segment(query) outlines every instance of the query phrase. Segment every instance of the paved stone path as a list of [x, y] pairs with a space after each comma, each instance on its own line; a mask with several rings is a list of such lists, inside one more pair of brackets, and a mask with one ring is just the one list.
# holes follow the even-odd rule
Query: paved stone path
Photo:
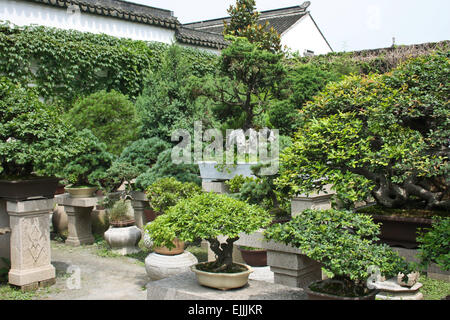
[[[94, 252], [95, 248], [89, 246], [73, 248], [60, 244], [52, 243], [52, 263], [55, 267], [58, 275], [56, 284], [49, 289], [50, 293], [43, 298], [45, 300], [142, 300], [146, 299], [146, 295], [145, 286], [149, 281], [143, 264], [139, 263], [136, 259], [125, 257], [101, 257]], [[79, 273], [80, 277], [76, 277]]]
[[[137, 260], [127, 257], [102, 257], [97, 254], [95, 246], [72, 247], [52, 241], [52, 264], [56, 267], [57, 277], [56, 284], [49, 288], [49, 293], [46, 293], [44, 297], [38, 297], [42, 300], [144, 300], [148, 297], [145, 288], [146, 284], [150, 281], [147, 275], [144, 264]], [[250, 279], [273, 282], [273, 274], [268, 267], [259, 267], [250, 275]]]

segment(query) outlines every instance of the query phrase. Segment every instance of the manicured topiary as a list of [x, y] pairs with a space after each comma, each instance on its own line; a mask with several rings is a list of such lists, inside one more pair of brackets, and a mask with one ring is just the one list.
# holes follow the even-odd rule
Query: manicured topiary
[[80, 130], [85, 128], [90, 129], [95, 136], [102, 142], [106, 144], [108, 152], [119, 155], [129, 142], [135, 140], [139, 128], [139, 124], [134, 105], [126, 96], [113, 90], [109, 92], [102, 91], [92, 94], [85, 98], [78, 100], [68, 112], [66, 118], [72, 123], [74, 127]]
[[157, 212], [161, 214], [165, 213], [170, 207], [176, 205], [180, 201], [198, 194], [202, 192], [202, 190], [197, 184], [190, 182], [178, 182], [174, 177], [169, 177], [160, 179], [155, 182], [146, 189], [146, 194], [148, 198], [152, 208]]
[[67, 148], [69, 149], [65, 164], [59, 173], [59, 176], [66, 179], [68, 183], [75, 187], [86, 186], [96, 186], [101, 187], [103, 182], [107, 176], [106, 172], [111, 165], [114, 158], [113, 155], [106, 151], [106, 145], [98, 141], [98, 139], [87, 129], [81, 131], [77, 131], [71, 141], [71, 145]]
[[[211, 249], [217, 256], [217, 260], [207, 265], [207, 269], [212, 272], [225, 272], [233, 269], [232, 255], [233, 243], [239, 239], [239, 233], [249, 234], [268, 225], [271, 221], [269, 213], [257, 206], [248, 204], [225, 195], [210, 193], [203, 193], [190, 198], [182, 200], [168, 210], [165, 214], [161, 215], [145, 228], [156, 246], [166, 246], [170, 248], [174, 247], [172, 241], [176, 238], [182, 241], [191, 242], [200, 239], [206, 239], [210, 244]], [[227, 236], [227, 241], [221, 244], [217, 238], [221, 236]]]
[[300, 249], [302, 253], [310, 258], [319, 262], [325, 269], [333, 274], [332, 281], [326, 283], [322, 286], [314, 289], [322, 292], [337, 295], [354, 297], [366, 295], [369, 290], [365, 284], [370, 275], [371, 266], [379, 268], [381, 274], [389, 278], [397, 276], [399, 272], [409, 275], [410, 267], [407, 262], [385, 244], [381, 245], [375, 244], [379, 230], [379, 225], [375, 224], [369, 216], [362, 214], [357, 214], [350, 211], [331, 210], [306, 210], [296, 216], [289, 222], [285, 224], [276, 224], [268, 228], [264, 234], [266, 239], [278, 241]]

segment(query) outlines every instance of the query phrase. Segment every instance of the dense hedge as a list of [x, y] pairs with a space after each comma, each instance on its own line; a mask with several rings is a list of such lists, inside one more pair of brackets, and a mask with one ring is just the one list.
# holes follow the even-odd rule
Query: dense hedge
[[[64, 30], [40, 26], [19, 27], [5, 22], [0, 24], [0, 74], [26, 85], [34, 82], [40, 95], [47, 99], [62, 101], [66, 104], [70, 104], [78, 97], [87, 95], [102, 90], [109, 91], [113, 89], [127, 95], [133, 102], [141, 92], [147, 71], [157, 69], [160, 63], [162, 53], [167, 49], [168, 45], [156, 42], [148, 42], [117, 38], [103, 34], [99, 35], [71, 30]], [[216, 55], [199, 50], [187, 48], [183, 48], [183, 52], [192, 64], [192, 73], [200, 75], [213, 71]]]

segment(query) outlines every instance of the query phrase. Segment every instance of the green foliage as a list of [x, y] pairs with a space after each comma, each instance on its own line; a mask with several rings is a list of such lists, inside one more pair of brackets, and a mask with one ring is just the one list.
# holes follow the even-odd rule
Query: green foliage
[[192, 182], [201, 185], [201, 180], [199, 177], [199, 170], [198, 165], [190, 164], [173, 164], [171, 156], [172, 150], [168, 149], [159, 154], [156, 164], [145, 172], [137, 177], [135, 183], [135, 189], [137, 190], [144, 191], [149, 186], [156, 181], [161, 178], [168, 177], [173, 177], [177, 180], [181, 182]]
[[202, 190], [197, 184], [190, 182], [180, 182], [172, 177], [168, 177], [157, 180], [146, 189], [146, 194], [148, 198], [152, 208], [157, 212], [161, 214], [165, 213], [168, 209], [176, 204], [183, 199], [189, 198], [193, 196], [202, 192]]
[[450, 282], [444, 280], [440, 280], [434, 279], [421, 275], [417, 281], [423, 284], [423, 285], [420, 291], [423, 295], [425, 300], [441, 300], [450, 294]]
[[[152, 223], [147, 225], [145, 229], [149, 234], [156, 246], [166, 246], [170, 248], [174, 247], [172, 241], [176, 238], [182, 241], [189, 242], [193, 242], [198, 239], [206, 239], [211, 243], [211, 247], [218, 257], [219, 264], [231, 265], [232, 243], [238, 239], [240, 233], [245, 233], [249, 234], [269, 224], [271, 220], [269, 213], [257, 206], [251, 205], [224, 195], [209, 193], [203, 193], [193, 197], [182, 200], [172, 207], [163, 215], [158, 216]], [[227, 236], [228, 240], [226, 244], [219, 245], [217, 238], [220, 236]]]
[[430, 263], [436, 263], [443, 271], [450, 271], [450, 217], [443, 218], [439, 217], [434, 217], [431, 229], [421, 229], [417, 238], [419, 244], [418, 253], [419, 251], [418, 257], [424, 270], [426, 270]]
[[[54, 99], [62, 102], [67, 105], [71, 105], [76, 98], [103, 90], [109, 91], [115, 90], [127, 96], [134, 102], [142, 91], [144, 81], [148, 70], [157, 70], [160, 66], [162, 54], [167, 50], [167, 45], [159, 42], [146, 42], [114, 37], [103, 34], [96, 34], [38, 26], [17, 27], [3, 22], [0, 26], [0, 73], [5, 75], [25, 85], [29, 83], [35, 83], [39, 94], [46, 99]], [[193, 68], [193, 72], [199, 76], [212, 71], [216, 56], [200, 50], [184, 48], [183, 53]]]
[[163, 56], [160, 68], [156, 71], [148, 75], [145, 82], [143, 92], [137, 100], [136, 107], [142, 120], [142, 130], [141, 135], [145, 137], [158, 137], [163, 140], [170, 142], [172, 133], [176, 129], [187, 129], [193, 135], [194, 121], [202, 121], [205, 125], [209, 125], [213, 121], [209, 114], [207, 106], [200, 101], [193, 100], [189, 85], [189, 77], [196, 74], [193, 70], [194, 65], [191, 65], [189, 61], [183, 54], [183, 49], [177, 45], [172, 45]]
[[63, 152], [58, 149], [66, 144], [66, 139], [69, 135], [69, 126], [62, 122], [58, 116], [60, 112], [57, 108], [41, 103], [34, 90], [25, 88], [4, 77], [0, 77], [0, 175], [4, 177], [28, 177], [33, 173], [39, 175], [54, 175], [62, 162]]
[[258, 127], [256, 121], [264, 112], [273, 91], [277, 88], [285, 73], [285, 69], [282, 61], [283, 53], [275, 53], [263, 49], [260, 43], [251, 43], [247, 38], [228, 36], [232, 43], [221, 53], [218, 72], [213, 78], [212, 76], [201, 79], [195, 79], [196, 95], [207, 97], [213, 105], [212, 109], [216, 118], [223, 123], [222, 127], [225, 129], [229, 128], [233, 129], [240, 128], [246, 129]]
[[281, 50], [281, 37], [271, 25], [270, 29], [267, 21], [263, 26], [258, 22], [260, 14], [256, 10], [256, 4], [255, 0], [237, 0], [235, 6], [231, 5], [227, 11], [230, 17], [230, 23], [224, 22], [224, 29], [223, 34], [238, 37], [245, 37], [252, 43], [257, 42], [261, 44], [262, 48], [273, 52], [277, 52]]
[[130, 220], [131, 218], [129, 211], [129, 205], [126, 200], [121, 199], [117, 201], [116, 201], [112, 208], [108, 210], [108, 213], [109, 221], [114, 222], [120, 222]]
[[430, 208], [448, 207], [449, 202], [445, 200], [445, 194], [449, 189], [449, 148], [444, 137], [450, 136], [449, 129], [450, 109], [447, 101], [449, 65], [448, 57], [442, 54], [423, 57], [411, 60], [389, 74], [381, 75], [358, 76], [354, 75], [346, 77], [340, 82], [329, 83], [324, 91], [317, 95], [312, 102], [306, 104], [301, 112], [302, 118], [301, 125], [294, 137], [293, 145], [281, 155], [280, 177], [277, 181], [278, 186], [289, 189], [292, 194], [316, 190], [331, 183], [341, 199], [351, 205], [354, 201], [364, 200], [371, 194], [379, 204], [388, 207], [401, 207], [413, 201], [419, 206]]
[[78, 186], [93, 185], [101, 187], [103, 182], [107, 177], [106, 171], [110, 167], [114, 157], [106, 151], [106, 145], [98, 141], [98, 139], [87, 129], [74, 132], [69, 145], [65, 146], [64, 151], [66, 152], [64, 164], [57, 175], [64, 178], [74, 186]]
[[298, 248], [308, 257], [321, 263], [325, 269], [333, 274], [335, 279], [346, 279], [364, 285], [370, 275], [367, 269], [371, 266], [379, 267], [381, 274], [388, 278], [395, 276], [400, 272], [407, 274], [410, 268], [407, 262], [386, 245], [380, 245], [374, 244], [379, 233], [379, 226], [373, 222], [369, 216], [362, 214], [356, 214], [350, 211], [324, 210], [311, 210], [307, 209], [286, 224], [276, 224], [266, 229], [264, 235], [266, 239], [278, 241]]
[[326, 86], [327, 83], [340, 80], [341, 75], [336, 71], [332, 71], [322, 70], [318, 67], [312, 64], [297, 64], [290, 68], [285, 79], [285, 83], [283, 87], [282, 99], [276, 100], [268, 106], [268, 118], [271, 127], [279, 129], [281, 134], [286, 135], [290, 135], [300, 127], [300, 115], [299, 111], [305, 103], [309, 101]]
[[138, 130], [139, 123], [133, 103], [124, 95], [114, 90], [110, 92], [102, 91], [92, 94], [85, 98], [78, 100], [71, 109], [67, 112], [66, 117], [76, 129], [81, 130], [84, 128], [90, 129], [99, 140], [107, 145], [107, 151], [116, 155], [120, 155], [125, 146], [131, 141], [135, 140]]

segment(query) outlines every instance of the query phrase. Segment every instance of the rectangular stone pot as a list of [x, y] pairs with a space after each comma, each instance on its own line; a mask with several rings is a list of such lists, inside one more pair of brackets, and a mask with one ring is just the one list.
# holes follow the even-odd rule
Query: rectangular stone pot
[[220, 181], [230, 180], [237, 175], [242, 175], [245, 177], [254, 177], [254, 176], [250, 168], [258, 163], [254, 162], [246, 163], [239, 163], [235, 165], [225, 165], [224, 170], [219, 170], [215, 167], [219, 164], [214, 161], [199, 161], [198, 163], [201, 179], [202, 177], [203, 182]]
[[54, 197], [60, 179], [52, 177], [35, 177], [37, 178], [22, 180], [0, 180], [0, 197], [8, 201], [23, 201], [28, 199], [33, 198], [41, 197], [50, 199]]

